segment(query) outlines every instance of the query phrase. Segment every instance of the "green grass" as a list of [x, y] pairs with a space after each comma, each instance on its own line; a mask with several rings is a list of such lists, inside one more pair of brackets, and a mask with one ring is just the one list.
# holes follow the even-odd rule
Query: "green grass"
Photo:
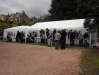
[[0, 40], [0, 42], [6, 42], [8, 41]]
[[97, 49], [93, 49], [86, 51], [82, 51], [81, 62], [81, 70], [80, 75], [99, 75], [99, 50]]
[[26, 43], [14, 42], [9, 42], [4, 40], [0, 40], [0, 42], [2, 42], [13, 43], [25, 44], [36, 45], [47, 46], [49, 46], [47, 44], [37, 43]]
[[[47, 46], [49, 46], [47, 44], [37, 43], [26, 43], [14, 42], [10, 42], [2, 40], [0, 40], [0, 42], [3, 42], [14, 43], [27, 44], [34, 45]], [[76, 46], [68, 46], [65, 48], [72, 49], [77, 49], [81, 50], [84, 49], [82, 50], [88, 49], [89, 50], [93, 48], [87, 48]], [[55, 46], [50, 46], [53, 47]]]

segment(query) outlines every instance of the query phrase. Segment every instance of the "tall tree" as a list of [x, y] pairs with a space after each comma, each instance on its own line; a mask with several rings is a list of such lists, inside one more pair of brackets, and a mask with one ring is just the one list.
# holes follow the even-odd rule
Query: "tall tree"
[[99, 35], [99, 18], [97, 17], [95, 18], [87, 18], [84, 23], [85, 28], [89, 28], [87, 29], [91, 32], [98, 32], [98, 37]]
[[88, 18], [91, 17], [89, 18], [99, 16], [99, 0], [52, 0], [51, 9], [49, 11], [51, 15], [51, 19], [56, 20], [71, 19], [84, 18]]
[[52, 19], [56, 20], [65, 19], [69, 19], [73, 18], [73, 17], [75, 14], [75, 12], [72, 12], [76, 9], [75, 0], [52, 0], [52, 3], [50, 11], [49, 11], [51, 14]]

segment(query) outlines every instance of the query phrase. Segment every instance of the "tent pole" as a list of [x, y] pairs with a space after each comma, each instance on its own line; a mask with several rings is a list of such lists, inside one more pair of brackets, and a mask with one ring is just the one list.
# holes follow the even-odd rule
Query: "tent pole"
[[92, 47], [91, 43], [92, 37], [91, 38], [92, 35], [90, 31], [90, 36], [89, 41], [90, 45], [89, 43], [90, 49]]
[[27, 42], [27, 32], [25, 32], [25, 45]]

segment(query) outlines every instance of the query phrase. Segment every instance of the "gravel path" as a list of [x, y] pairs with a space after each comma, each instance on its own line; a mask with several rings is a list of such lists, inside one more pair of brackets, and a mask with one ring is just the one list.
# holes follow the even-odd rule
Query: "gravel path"
[[79, 64], [80, 66], [80, 60], [81, 50], [73, 49], [74, 50], [69, 49], [63, 50], [55, 50], [55, 49], [51, 47], [50, 49], [50, 47], [34, 45], [30, 45], [14, 43], [8, 43], [0, 42], [0, 75], [79, 75], [80, 68]]

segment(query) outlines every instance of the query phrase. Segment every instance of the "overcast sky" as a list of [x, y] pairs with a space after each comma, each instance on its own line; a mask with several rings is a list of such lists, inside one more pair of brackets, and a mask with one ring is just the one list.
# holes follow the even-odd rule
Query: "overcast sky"
[[37, 17], [42, 16], [48, 14], [48, 11], [50, 7], [51, 1], [52, 0], [0, 0], [0, 14], [7, 14], [9, 12], [10, 13], [14, 13], [19, 11], [19, 12], [23, 10], [25, 10], [25, 11], [28, 15], [29, 16], [36, 16]]

